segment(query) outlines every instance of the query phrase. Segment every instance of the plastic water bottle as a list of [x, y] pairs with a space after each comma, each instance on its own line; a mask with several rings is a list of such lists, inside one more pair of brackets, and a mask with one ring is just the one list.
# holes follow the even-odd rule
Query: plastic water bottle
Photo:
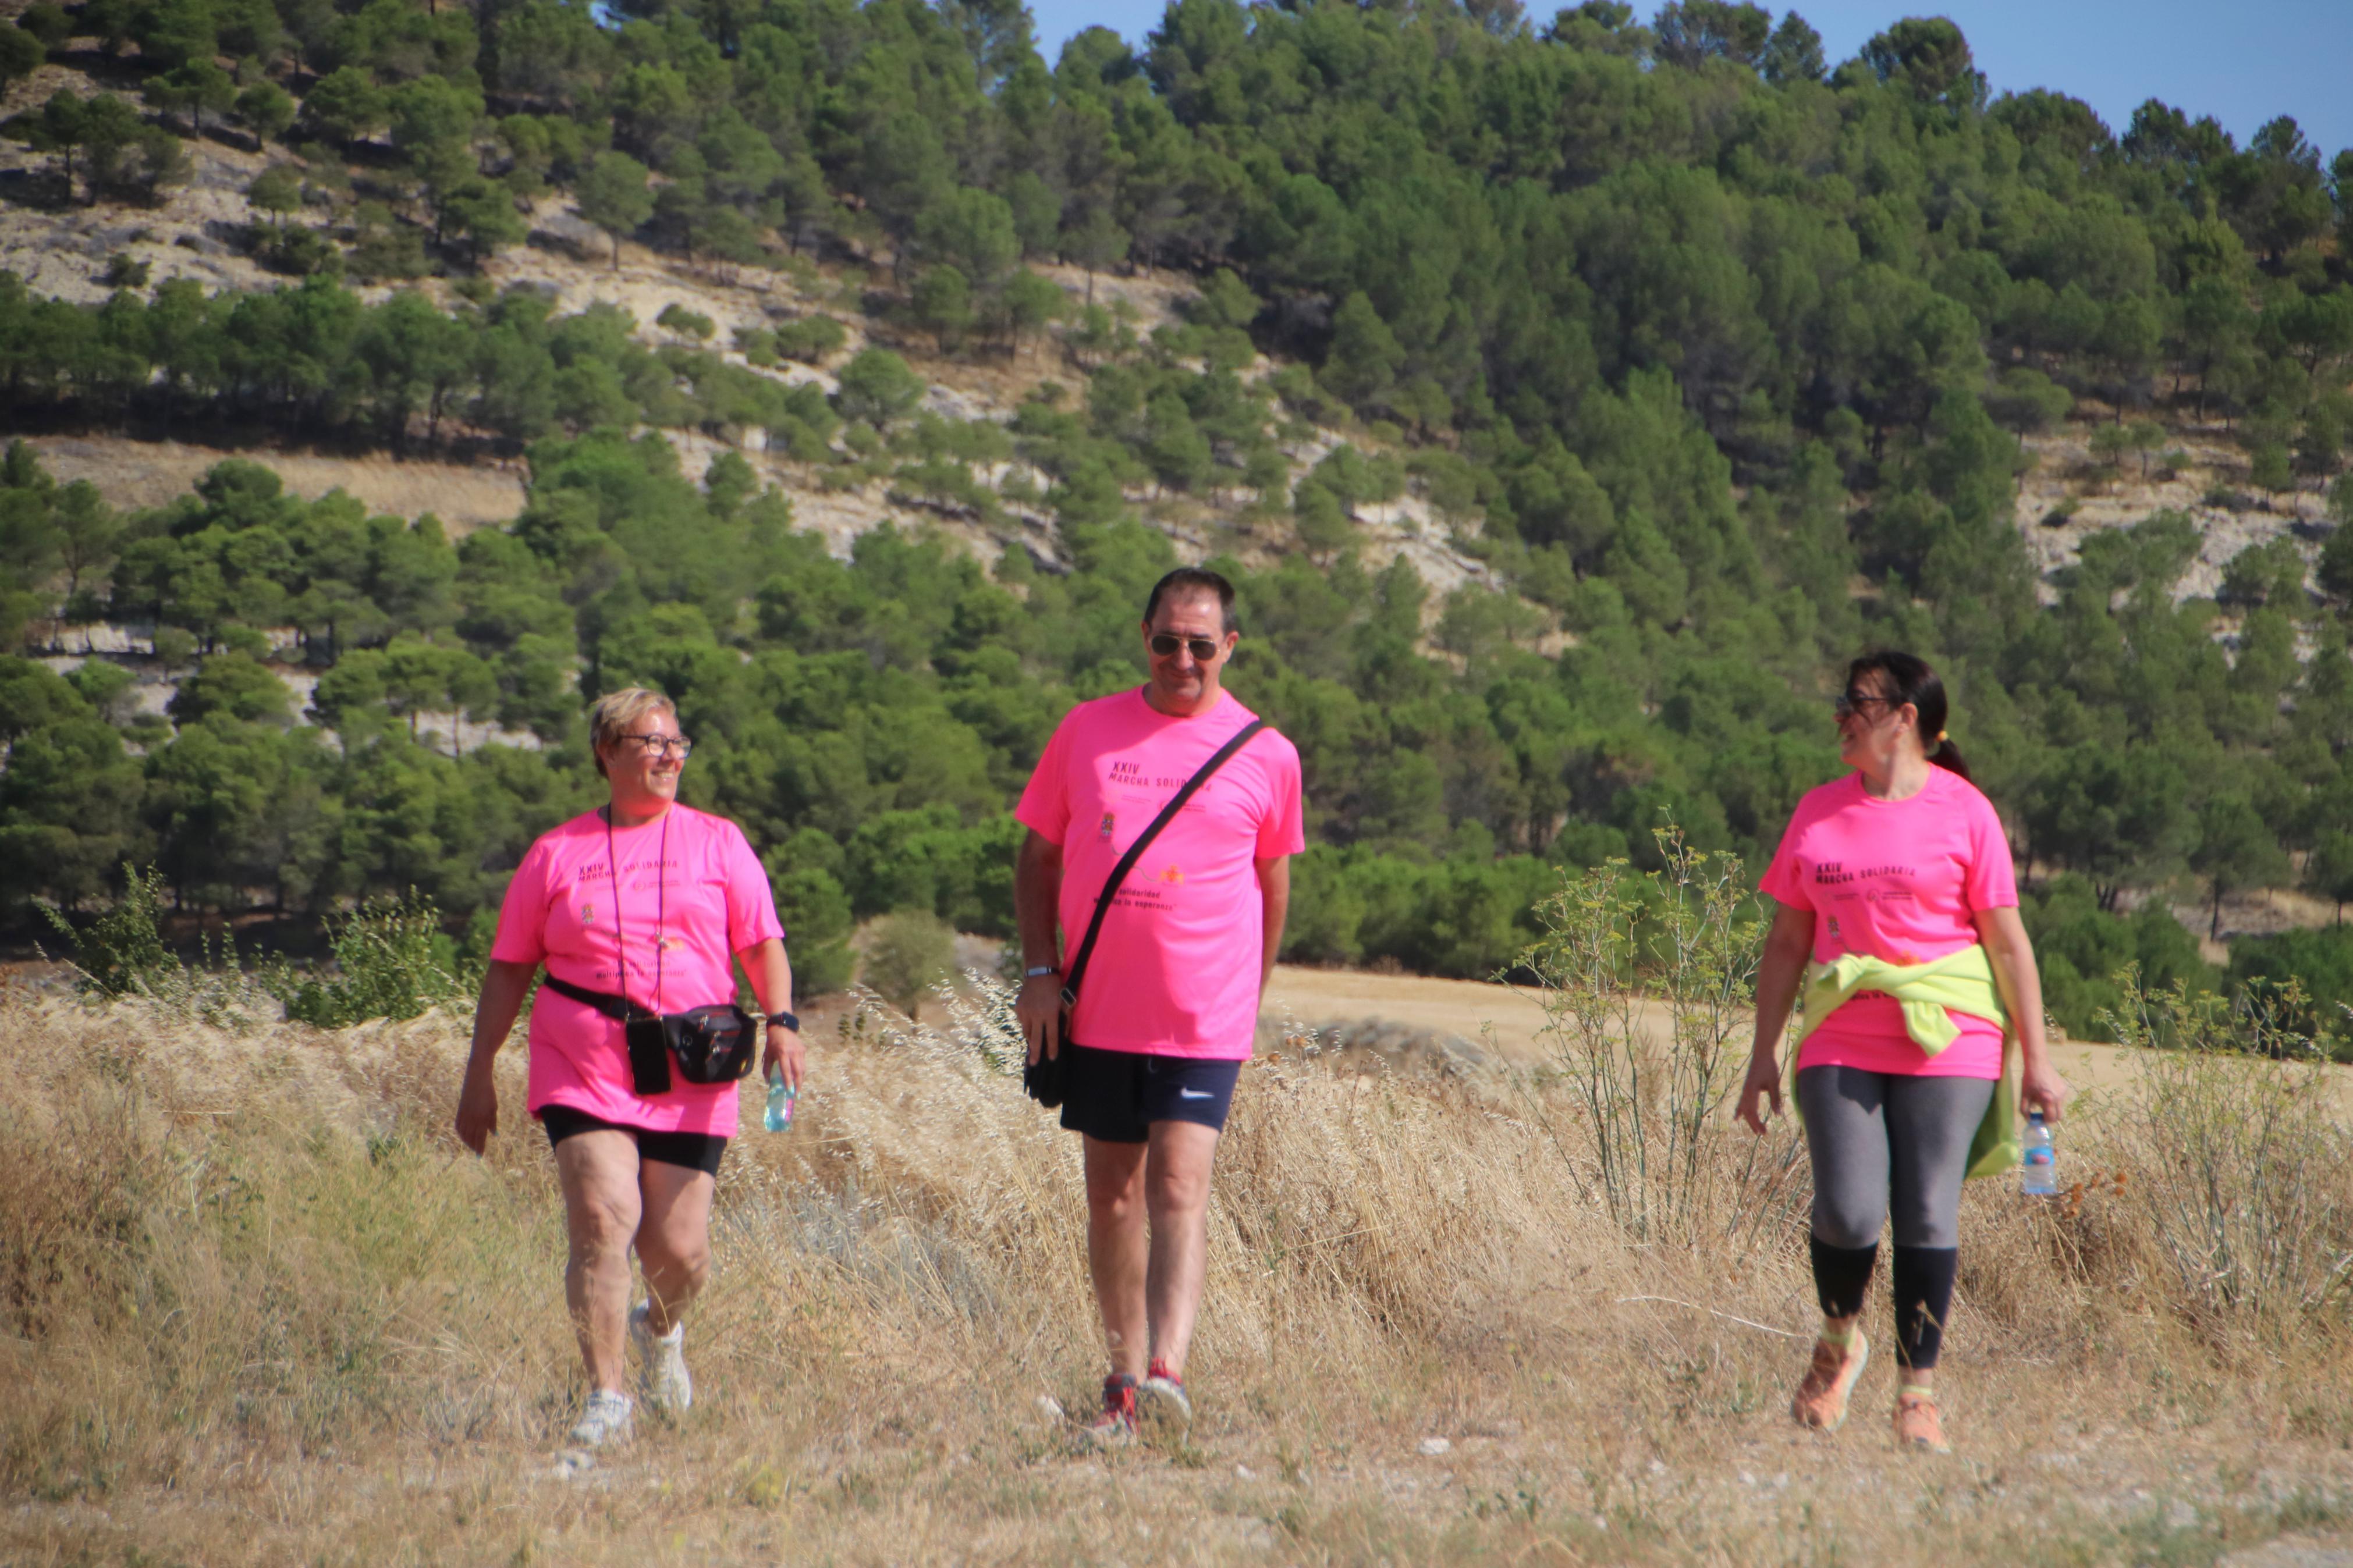
[[2057, 1193], [2054, 1141], [2042, 1111], [2030, 1112], [2030, 1123], [2023, 1135], [2023, 1154], [2021, 1169], [2021, 1193], [2031, 1195], [2053, 1195]]
[[796, 1091], [786, 1084], [779, 1066], [771, 1068], [767, 1079], [767, 1091], [764, 1121], [765, 1129], [771, 1132], [779, 1132], [787, 1129], [790, 1124], [795, 1106]]

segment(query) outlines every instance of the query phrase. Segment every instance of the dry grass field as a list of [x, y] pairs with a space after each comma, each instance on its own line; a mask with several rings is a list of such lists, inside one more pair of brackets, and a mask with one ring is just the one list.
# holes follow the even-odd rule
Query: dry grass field
[[[0, 1563], [2344, 1563], [2353, 1538], [2353, 1321], [2326, 1270], [2353, 1249], [2346, 1135], [2295, 1073], [2242, 1060], [2168, 1061], [2159, 1093], [2121, 1086], [2069, 1124], [2067, 1158], [2101, 1180], [2053, 1205], [1977, 1183], [1968, 1195], [1961, 1302], [1945, 1363], [1954, 1458], [1907, 1458], [1887, 1441], [1891, 1372], [1874, 1363], [1848, 1430], [1831, 1439], [1796, 1431], [1785, 1412], [1810, 1326], [1801, 1163], [1710, 1134], [1688, 1222], [1639, 1243], [1610, 1219], [1572, 1079], [1499, 1066], [1473, 1078], [1340, 1069], [1296, 1042], [1249, 1068], [1219, 1166], [1208, 1301], [1191, 1377], [1201, 1415], [1188, 1442], [1099, 1457], [1079, 1452], [1047, 1402], [1082, 1411], [1100, 1374], [1081, 1261], [1076, 1148], [986, 1058], [974, 1018], [921, 1034], [870, 1005], [812, 1020], [813, 1089], [788, 1133], [746, 1129], [721, 1177], [717, 1277], [688, 1335], [701, 1400], [687, 1419], [586, 1466], [561, 1450], [580, 1381], [560, 1300], [561, 1228], [546, 1144], [522, 1117], [520, 1047], [506, 1058], [504, 1131], [478, 1162], [447, 1135], [465, 1031], [448, 1015], [329, 1034], [284, 1025], [228, 1033], [126, 1003], [100, 1012], [18, 986], [0, 993], [9, 1076], [0, 1103]], [[2200, 1276], [2181, 1268], [2182, 1217], [2253, 1249]]]
[[289, 492], [312, 500], [340, 487], [373, 510], [410, 519], [434, 511], [453, 538], [482, 527], [504, 526], [520, 515], [527, 498], [520, 462], [502, 467], [419, 458], [397, 460], [386, 456], [343, 457], [266, 449], [242, 453], [171, 441], [148, 441], [111, 435], [48, 435], [26, 438], [53, 478], [61, 483], [89, 479], [110, 504], [124, 510], [164, 506], [185, 495], [216, 463], [234, 457], [259, 462], [276, 472]]
[[[1534, 988], [1446, 978], [1284, 964], [1277, 967], [1265, 996], [1269, 1017], [1329, 1032], [1374, 1022], [1397, 1025], [1419, 1036], [1461, 1040], [1495, 1055], [1500, 1065], [1525, 1068], [1543, 1064], [1550, 1056], [1542, 994]], [[2138, 1080], [2139, 1054], [2115, 1046], [2069, 1039], [2052, 1031], [2052, 1060], [2072, 1087], [2079, 1090], [2127, 1090]], [[2353, 1069], [2338, 1068], [2327, 1075], [2339, 1112], [2353, 1120]], [[1670, 1037], [1665, 1009], [1653, 1002], [1641, 1009], [1644, 1026], [1654, 1041]]]

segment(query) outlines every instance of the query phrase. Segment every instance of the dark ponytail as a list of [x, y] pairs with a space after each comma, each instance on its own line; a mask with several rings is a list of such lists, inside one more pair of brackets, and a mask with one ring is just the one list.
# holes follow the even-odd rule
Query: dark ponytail
[[1918, 736], [1927, 760], [1970, 781], [1970, 772], [1957, 746], [1945, 734], [1949, 706], [1943, 683], [1934, 669], [1922, 659], [1902, 651], [1883, 650], [1857, 658], [1848, 667], [1847, 689], [1852, 690], [1859, 677], [1875, 671], [1882, 679], [1883, 694], [1898, 706], [1908, 703], [1915, 708]]

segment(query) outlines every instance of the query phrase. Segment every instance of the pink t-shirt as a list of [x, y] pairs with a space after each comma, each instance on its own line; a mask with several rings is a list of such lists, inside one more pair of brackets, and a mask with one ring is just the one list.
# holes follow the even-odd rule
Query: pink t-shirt
[[[594, 810], [552, 828], [528, 849], [507, 889], [491, 956], [494, 961], [547, 966], [548, 973], [591, 991], [625, 994], [638, 1008], [664, 1014], [735, 1000], [733, 955], [783, 934], [765, 873], [736, 824], [681, 805], [651, 823], [613, 829], [610, 841], [620, 868], [617, 945], [626, 946], [628, 984], [619, 984], [615, 893], [604, 816]], [[527, 1110], [535, 1116], [550, 1103], [641, 1130], [732, 1135], [737, 1128], [737, 1084], [694, 1085], [673, 1071], [671, 1090], [650, 1099], [635, 1094], [621, 1024], [580, 1003], [542, 987], [530, 1021]]]
[[[1263, 910], [1253, 862], [1304, 849], [1301, 765], [1294, 746], [1270, 729], [1252, 738], [1195, 795], [1147, 849], [1109, 909], [1080, 990], [1071, 1031], [1081, 1045], [1110, 1050], [1235, 1060], [1250, 1058], [1256, 1028], [1263, 949]], [[1256, 716], [1228, 692], [1206, 713], [1181, 719], [1155, 711], [1138, 689], [1102, 697], [1071, 710], [1050, 740], [1016, 810], [1017, 819], [1063, 848], [1063, 870], [1059, 906], [1065, 963], [1075, 956], [1104, 882], [1127, 848], [1203, 762]]]
[[[1892, 802], [1869, 795], [1858, 773], [1818, 787], [1804, 796], [1759, 887], [1778, 903], [1815, 914], [1814, 958], [1825, 963], [1852, 952], [1902, 964], [1926, 963], [1966, 949], [1980, 940], [1972, 917], [1978, 910], [2018, 905], [2010, 848], [1994, 807], [1979, 791], [1948, 769], [1931, 766], [1926, 785], [1909, 798]], [[1884, 994], [1865, 992], [1850, 998], [1807, 1036], [1798, 1066], [1847, 1065], [1875, 1072], [1996, 1079], [2000, 1076], [2002, 1031], [1998, 1021], [1956, 1012], [1961, 1037], [1932, 1058], [1905, 1032], [1900, 1005]]]

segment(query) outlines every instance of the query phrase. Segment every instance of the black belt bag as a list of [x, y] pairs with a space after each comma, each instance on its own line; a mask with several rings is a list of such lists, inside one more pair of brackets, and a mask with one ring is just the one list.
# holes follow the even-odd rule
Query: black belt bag
[[658, 1096], [672, 1089], [671, 1059], [676, 1058], [679, 1073], [688, 1083], [708, 1085], [737, 1081], [748, 1076], [756, 1052], [759, 1020], [734, 1004], [705, 1005], [677, 1014], [659, 1016], [638, 1012], [624, 995], [595, 992], [550, 975], [542, 982], [548, 988], [623, 1024], [635, 1092], [641, 1097]]

